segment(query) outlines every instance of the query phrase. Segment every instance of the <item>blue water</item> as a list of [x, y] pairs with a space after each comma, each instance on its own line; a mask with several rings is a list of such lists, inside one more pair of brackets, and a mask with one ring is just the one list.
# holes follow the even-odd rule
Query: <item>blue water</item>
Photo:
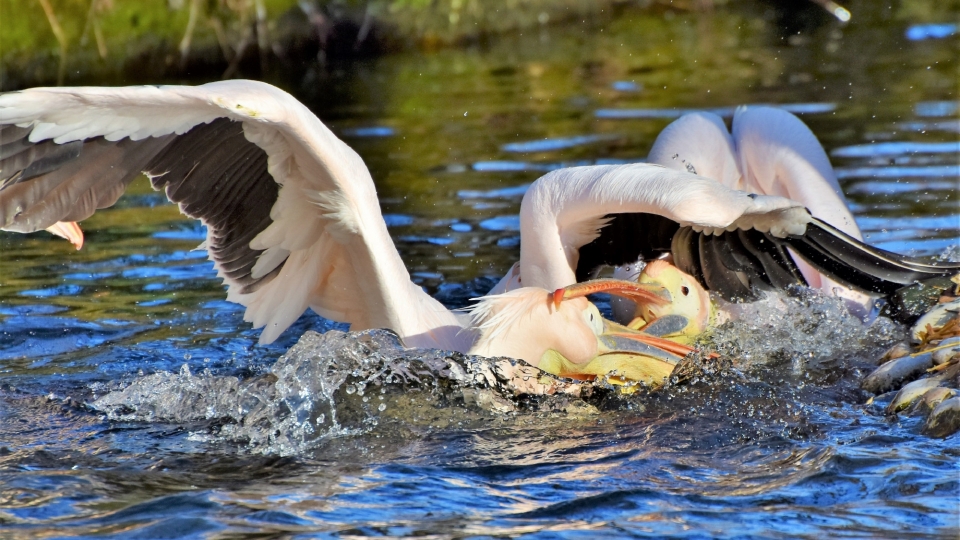
[[[278, 360], [305, 332], [347, 329], [308, 313], [274, 344], [260, 347], [239, 306], [228, 303], [206, 254], [194, 250], [205, 233], [140, 182], [117, 205], [82, 223], [88, 242], [81, 252], [48, 235], [0, 235], [0, 537], [218, 538], [251, 536], [305, 538], [373, 537], [692, 538], [956, 538], [960, 529], [960, 438], [925, 438], [919, 417], [883, 415], [888, 395], [869, 405], [858, 383], [904, 329], [884, 319], [867, 327], [824, 298], [789, 297], [787, 315], [756, 314], [718, 334], [714, 343], [734, 365], [660, 391], [621, 396], [602, 387], [586, 398], [504, 399], [512, 413], [479, 406], [467, 386], [448, 382], [415, 385], [373, 377], [364, 394], [351, 374], [332, 397], [339, 429], [327, 414], [305, 443], [281, 445], [276, 441], [301, 433], [276, 392], [303, 382], [276, 369]], [[657, 133], [682, 111], [709, 109], [728, 115], [741, 103], [774, 103], [798, 113], [824, 143], [867, 240], [887, 249], [925, 256], [960, 255], [960, 164], [956, 38], [939, 28], [952, 20], [915, 20], [910, 13], [892, 17], [869, 2], [852, 2], [850, 25], [827, 22], [794, 35], [781, 34], [761, 4], [695, 13], [632, 13], [587, 27], [550, 27], [535, 35], [503, 36], [478, 47], [385, 57], [348, 66], [305, 66], [306, 78], [275, 81], [306, 101], [371, 166], [389, 228], [414, 279], [447, 305], [458, 308], [489, 289], [518, 256], [517, 211], [526, 186], [545, 171], [572, 164], [642, 162]], [[258, 417], [233, 400], [238, 387], [259, 389], [271, 412]], [[300, 376], [326, 376], [327, 372], [305, 360]], [[367, 337], [347, 336], [348, 347], [362, 347]], [[137, 400], [122, 392], [139, 386], [147, 390]], [[104, 408], [106, 398], [119, 400], [125, 407]]]

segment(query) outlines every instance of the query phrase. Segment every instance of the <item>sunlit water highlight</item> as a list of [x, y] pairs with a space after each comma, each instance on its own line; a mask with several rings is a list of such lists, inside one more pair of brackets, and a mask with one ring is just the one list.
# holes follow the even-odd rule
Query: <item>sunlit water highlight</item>
[[[960, 523], [957, 435], [943, 440], [921, 437], [917, 417], [884, 417], [885, 397], [868, 406], [858, 384], [885, 346], [902, 336], [905, 329], [882, 319], [866, 327], [835, 300], [797, 292], [751, 307], [707, 340], [732, 363], [705, 369], [660, 391], [622, 395], [600, 383], [584, 397], [516, 398], [489, 379], [485, 361], [438, 351], [403, 351], [389, 333], [341, 334], [347, 328], [307, 314], [273, 346], [259, 347], [238, 306], [227, 303], [204, 252], [193, 251], [205, 233], [141, 183], [117, 205], [84, 222], [88, 242], [81, 253], [46, 235], [0, 235], [0, 536], [218, 537], [251, 534], [324, 537], [344, 536], [731, 537], [955, 537]], [[348, 69], [305, 67], [301, 79], [277, 80], [312, 106], [370, 164], [390, 231], [415, 280], [452, 308], [486, 292], [518, 256], [518, 203], [530, 182], [545, 171], [573, 164], [642, 162], [657, 132], [683, 111], [709, 109], [729, 117], [741, 103], [775, 103], [800, 114], [826, 146], [867, 241], [894, 251], [959, 258], [956, 42], [932, 26], [894, 22], [853, 3], [854, 22], [841, 30], [828, 24], [797, 38], [779, 35], [765, 18], [725, 11], [673, 17], [633, 16], [587, 31], [549, 28], [541, 35], [501, 39], [483, 48], [387, 58]]]

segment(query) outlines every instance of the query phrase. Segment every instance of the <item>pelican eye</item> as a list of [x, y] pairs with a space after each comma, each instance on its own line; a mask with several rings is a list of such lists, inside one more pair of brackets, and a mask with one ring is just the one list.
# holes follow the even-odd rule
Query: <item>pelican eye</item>
[[686, 296], [689, 294], [690, 289], [686, 286], [682, 286], [680, 290], [683, 295]]
[[603, 333], [603, 325], [600, 314], [596, 307], [592, 305], [582, 312], [583, 319], [595, 334], [599, 335]]

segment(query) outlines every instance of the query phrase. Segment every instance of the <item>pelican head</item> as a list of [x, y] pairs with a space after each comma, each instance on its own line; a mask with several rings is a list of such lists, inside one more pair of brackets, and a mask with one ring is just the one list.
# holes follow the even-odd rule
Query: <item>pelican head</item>
[[625, 296], [646, 304], [667, 303], [669, 299], [663, 287], [616, 280], [596, 280], [563, 288], [552, 292], [536, 287], [526, 287], [481, 298], [479, 303], [470, 310], [472, 326], [480, 336], [468, 353], [490, 357], [505, 356], [523, 360], [537, 367], [545, 353], [550, 350], [560, 354], [572, 364], [585, 364], [601, 354], [601, 338], [605, 331], [605, 323], [598, 309], [585, 297], [589, 294], [604, 292]]
[[[638, 301], [635, 316], [641, 318], [644, 324], [642, 328], [652, 332], [651, 326], [659, 319], [663, 319], [668, 316], [680, 316], [686, 319], [687, 325], [675, 329], [666, 334], [655, 333], [681, 342], [690, 341], [707, 329], [715, 317], [715, 308], [706, 290], [691, 276], [681, 271], [667, 260], [655, 260], [646, 265], [638, 279], [639, 283], [651, 286], [660, 286], [668, 291], [672, 300], [670, 303], [647, 303]], [[630, 327], [637, 327], [635, 323]]]

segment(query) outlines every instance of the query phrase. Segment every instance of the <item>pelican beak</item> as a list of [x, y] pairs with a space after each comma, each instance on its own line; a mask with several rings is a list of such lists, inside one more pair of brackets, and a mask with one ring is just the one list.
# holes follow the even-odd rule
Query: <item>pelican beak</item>
[[545, 351], [538, 364], [539, 369], [558, 376], [581, 380], [591, 380], [600, 377], [613, 384], [643, 383], [651, 387], [659, 386], [669, 377], [680, 360], [695, 349], [694, 348], [623, 326], [608, 320], [603, 320], [603, 331], [598, 337], [598, 355], [585, 364], [574, 364], [553, 349]]
[[696, 349], [690, 346], [642, 331], [633, 329], [605, 319], [604, 324], [604, 331], [599, 337], [601, 354], [612, 352], [634, 352], [646, 354], [675, 363]]
[[575, 284], [555, 290], [553, 294], [553, 301], [555, 308], [558, 308], [563, 300], [585, 296], [597, 293], [607, 293], [623, 297], [641, 303], [656, 305], [664, 305], [670, 303], [672, 299], [668, 290], [663, 286], [613, 279], [598, 279]]
[[82, 248], [84, 241], [83, 233], [79, 226], [76, 222], [58, 222], [45, 230], [51, 233], [67, 240], [78, 250]]
[[601, 354], [586, 364], [573, 364], [556, 351], [551, 349], [545, 352], [537, 366], [544, 371], [560, 377], [588, 381], [601, 377], [609, 383], [620, 385], [632, 383], [643, 383], [649, 386], [659, 386], [670, 376], [677, 364], [667, 362], [641, 354], [626, 352]]
[[[646, 332], [632, 329], [604, 319], [603, 324], [603, 332], [597, 337], [600, 343], [599, 350], [601, 354], [614, 353], [638, 353], [674, 363], [694, 350], [693, 348]], [[672, 296], [669, 290], [661, 285], [612, 279], [599, 279], [576, 284], [557, 290], [553, 293], [554, 306], [558, 307], [563, 300], [603, 292], [626, 298], [643, 305], [663, 306], [670, 304]]]

